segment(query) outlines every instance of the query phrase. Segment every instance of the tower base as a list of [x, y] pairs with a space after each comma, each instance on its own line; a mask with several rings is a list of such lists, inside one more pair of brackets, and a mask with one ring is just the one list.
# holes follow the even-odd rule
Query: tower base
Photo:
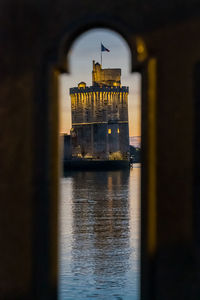
[[126, 169], [130, 167], [130, 162], [127, 160], [86, 160], [78, 159], [76, 160], [64, 160], [64, 171], [71, 170], [96, 170], [94, 171], [103, 170], [113, 170]]

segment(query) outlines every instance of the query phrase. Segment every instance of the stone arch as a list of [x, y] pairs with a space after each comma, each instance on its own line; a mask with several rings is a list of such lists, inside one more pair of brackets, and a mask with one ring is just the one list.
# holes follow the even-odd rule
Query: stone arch
[[137, 71], [141, 66], [147, 58], [147, 48], [143, 38], [137, 35], [133, 36], [129, 27], [125, 24], [119, 21], [120, 20], [111, 21], [109, 17], [103, 17], [101, 16], [96, 18], [85, 18], [79, 21], [78, 23], [72, 24], [71, 28], [67, 30], [60, 35], [58, 39], [57, 46], [55, 50], [55, 54], [52, 56], [56, 57], [55, 68], [61, 73], [70, 73], [69, 65], [69, 61], [68, 54], [75, 40], [84, 33], [90, 30], [99, 28], [104, 29], [110, 30], [117, 33], [124, 39], [128, 46], [130, 51], [130, 72]]
[[[43, 67], [45, 70], [44, 74], [48, 77], [48, 81], [45, 94], [45, 110], [48, 110], [48, 119], [52, 120], [48, 130], [48, 143], [46, 146], [48, 158], [46, 172], [46, 173], [51, 175], [49, 180], [50, 184], [47, 193], [45, 202], [42, 198], [41, 211], [42, 216], [44, 206], [46, 205], [45, 210], [49, 207], [51, 207], [51, 217], [49, 214], [49, 217], [52, 228], [50, 229], [46, 227], [44, 230], [49, 236], [49, 229], [50, 231], [50, 240], [54, 244], [51, 257], [52, 259], [51, 263], [53, 282], [57, 282], [57, 265], [58, 261], [57, 256], [57, 247], [55, 247], [58, 239], [56, 230], [57, 226], [58, 196], [59, 155], [58, 134], [58, 76], [63, 73], [70, 73], [68, 54], [75, 40], [82, 34], [90, 30], [100, 28], [111, 30], [121, 35], [129, 47], [130, 51], [130, 63], [131, 65], [130, 72], [139, 72], [144, 74], [145, 84], [143, 84], [144, 93], [142, 93], [142, 103], [144, 103], [146, 107], [147, 94], [145, 90], [147, 87], [146, 81], [147, 77], [148, 61], [148, 53], [146, 44], [142, 36], [134, 35], [129, 28], [125, 24], [121, 24], [120, 20], [111, 21], [107, 18], [101, 16], [97, 18], [83, 19], [76, 24], [72, 24], [70, 28], [64, 30], [60, 34], [56, 41], [54, 40], [48, 51], [48, 55], [44, 59], [44, 63]], [[148, 182], [144, 174], [141, 182], [145, 191], [141, 197], [141, 199], [144, 203], [142, 210], [147, 211], [146, 204]], [[143, 127], [143, 146], [147, 138], [145, 129], [147, 126], [150, 128], [148, 121], [145, 121]], [[146, 120], [147, 116], [146, 108], [143, 108], [143, 119]], [[146, 229], [146, 215], [144, 215], [142, 222]], [[141, 257], [146, 257], [145, 251], [141, 250]], [[142, 240], [146, 239], [146, 232], [143, 232]], [[49, 240], [43, 249], [43, 253], [45, 253], [45, 248], [48, 247]], [[42, 237], [38, 236], [36, 239], [41, 242]], [[39, 277], [42, 281], [45, 274]], [[145, 169], [146, 167], [146, 160], [144, 160]], [[40, 107], [40, 103], [38, 102], [38, 110]], [[143, 158], [147, 155], [143, 153]], [[143, 268], [140, 269], [144, 274]], [[149, 212], [153, 214], [152, 210]], [[144, 166], [142, 168], [144, 171]]]

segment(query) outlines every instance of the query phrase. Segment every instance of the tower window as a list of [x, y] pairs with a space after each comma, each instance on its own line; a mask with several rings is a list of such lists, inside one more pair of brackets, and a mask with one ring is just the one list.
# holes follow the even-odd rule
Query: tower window
[[120, 133], [119, 127], [117, 130], [117, 133]]
[[111, 129], [108, 129], [108, 134], [111, 134]]

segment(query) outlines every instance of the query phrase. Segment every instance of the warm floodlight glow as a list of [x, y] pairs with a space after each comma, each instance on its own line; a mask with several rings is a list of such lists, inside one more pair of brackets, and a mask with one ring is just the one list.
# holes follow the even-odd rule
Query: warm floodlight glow
[[119, 127], [117, 130], [118, 133], [120, 133]]
[[147, 58], [147, 51], [145, 43], [143, 39], [139, 37], [137, 37], [136, 41], [137, 47], [136, 45], [137, 49], [137, 53], [138, 53], [137, 57], [138, 61], [142, 62], [143, 61]]
[[140, 54], [144, 52], [144, 50], [145, 50], [143, 45], [141, 44], [140, 44], [137, 49], [138, 53]]
[[85, 90], [86, 86], [86, 83], [85, 82], [81, 82], [78, 84], [78, 88], [84, 88]]
[[[110, 160], [109, 153], [121, 151], [121, 155], [126, 164], [129, 158], [129, 143], [128, 120], [128, 99], [129, 87], [125, 86], [121, 86], [121, 69], [102, 69], [101, 64], [93, 62], [92, 80], [93, 84], [92, 86], [86, 86], [85, 82], [81, 81], [77, 87], [70, 88], [70, 94], [71, 98], [76, 97], [73, 95], [77, 94], [77, 103], [71, 102], [72, 112], [72, 127], [75, 128], [76, 134], [75, 138], [72, 141], [72, 155], [75, 159], [79, 153], [83, 159], [91, 157], [104, 160], [106, 159]], [[107, 134], [111, 135], [119, 134], [119, 127], [123, 130], [123, 134], [118, 138], [112, 140], [106, 138]], [[87, 103], [87, 99], [89, 92], [91, 95]], [[120, 92], [123, 100], [123, 104], [120, 100]], [[119, 156], [114, 158], [119, 160]], [[111, 124], [115, 124], [113, 128]], [[102, 149], [102, 145], [104, 145], [104, 149]], [[112, 132], [112, 127], [114, 131]]]

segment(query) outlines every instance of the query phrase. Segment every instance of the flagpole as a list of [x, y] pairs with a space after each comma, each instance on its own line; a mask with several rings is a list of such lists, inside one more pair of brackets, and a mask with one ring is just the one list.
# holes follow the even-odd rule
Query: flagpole
[[[100, 45], [101, 57], [101, 68], [102, 66], [102, 52], [101, 47]], [[101, 42], [101, 44], [102, 44], [102, 43]]]

